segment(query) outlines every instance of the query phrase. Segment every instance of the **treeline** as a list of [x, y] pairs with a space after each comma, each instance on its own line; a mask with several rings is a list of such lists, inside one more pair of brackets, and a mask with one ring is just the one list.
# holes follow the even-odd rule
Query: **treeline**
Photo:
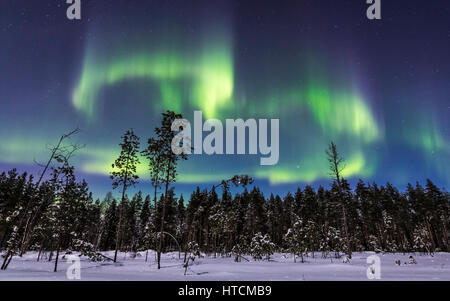
[[[299, 188], [294, 194], [289, 193], [283, 198], [277, 195], [271, 195], [267, 199], [256, 186], [249, 192], [245, 190], [233, 197], [225, 190], [219, 198], [215, 190], [207, 191], [196, 190], [191, 196], [186, 211], [183, 241], [196, 241], [204, 252], [225, 254], [233, 252], [233, 248], [241, 249], [241, 253], [251, 253], [252, 239], [259, 233], [266, 234], [277, 250], [289, 251], [300, 256], [309, 252], [320, 251], [325, 255], [332, 253], [344, 253], [349, 254], [353, 251], [418, 252], [430, 253], [438, 251], [449, 251], [450, 201], [449, 194], [439, 189], [428, 179], [425, 188], [417, 183], [415, 187], [409, 184], [406, 192], [401, 193], [389, 183], [380, 187], [375, 184], [367, 185], [361, 180], [353, 191], [347, 181], [342, 180], [342, 192], [335, 181], [330, 190], [320, 187], [316, 190], [307, 185], [303, 190]], [[346, 212], [350, 246], [348, 248], [343, 222], [342, 205]]]
[[[450, 202], [449, 193], [440, 190], [429, 179], [423, 188], [418, 182], [415, 186], [409, 185], [403, 194], [390, 184], [384, 186], [368, 185], [360, 181], [353, 191], [343, 179], [343, 198], [339, 198], [339, 190], [335, 182], [329, 190], [319, 187], [316, 191], [310, 186], [298, 190], [293, 194], [289, 193], [283, 198], [277, 195], [270, 195], [267, 199], [257, 187], [232, 195], [228, 187], [213, 188], [208, 191], [197, 188], [191, 195], [188, 201], [174, 196], [174, 190], [170, 188], [166, 202], [165, 231], [173, 236], [165, 235], [163, 249], [186, 251], [188, 244], [195, 241], [200, 251], [215, 255], [240, 255], [252, 253], [252, 240], [259, 235], [266, 235], [276, 250], [292, 252], [299, 256], [319, 250], [325, 255], [348, 254], [342, 223], [341, 205], [345, 206], [348, 213], [348, 230], [351, 235], [351, 251], [415, 252], [432, 253], [438, 251], [449, 251]], [[110, 193], [101, 201], [92, 199], [85, 182], [76, 183], [72, 174], [73, 169], [60, 171], [71, 174], [71, 184], [61, 191], [60, 183], [50, 180], [37, 187], [33, 184], [33, 178], [24, 174], [20, 175], [14, 170], [0, 174], [0, 249], [10, 249], [19, 256], [28, 250], [58, 252], [62, 250], [78, 250], [93, 254], [97, 251], [115, 249], [120, 213], [124, 216], [120, 226], [121, 240], [118, 250], [132, 252], [157, 248], [158, 237], [162, 216], [162, 195], [156, 202], [148, 195], [144, 197], [140, 192], [120, 203]], [[36, 230], [28, 241], [18, 241], [18, 211], [26, 206], [35, 195], [41, 201]]]
[[[120, 190], [121, 197], [116, 199], [110, 192], [103, 200], [94, 200], [86, 182], [77, 180], [70, 159], [80, 146], [66, 143], [77, 130], [62, 136], [56, 146], [52, 148], [50, 157], [37, 180], [25, 173], [19, 175], [15, 169], [0, 174], [0, 248], [3, 252], [1, 269], [6, 269], [14, 256], [21, 256], [29, 250], [38, 251], [37, 260], [41, 260], [42, 252], [51, 252], [47, 260], [54, 260], [56, 272], [61, 252], [77, 251], [93, 260], [117, 260], [117, 251], [134, 252], [151, 249], [157, 250], [158, 268], [162, 251], [177, 250], [191, 256], [202, 252], [216, 256], [234, 256], [237, 262], [249, 254], [256, 259], [268, 259], [274, 251], [289, 252], [302, 258], [320, 252], [323, 257], [339, 257], [345, 253], [350, 260], [354, 251], [401, 252], [433, 253], [439, 251], [449, 251], [450, 195], [427, 179], [426, 186], [408, 184], [406, 191], [401, 192], [390, 184], [381, 186], [359, 182], [353, 190], [341, 174], [345, 166], [334, 143], [330, 144], [323, 159], [328, 160], [333, 181], [329, 189], [307, 186], [283, 197], [276, 195], [265, 196], [247, 175], [234, 176], [207, 190], [196, 189], [186, 201], [181, 197], [177, 198], [173, 187], [177, 174], [177, 160], [188, 158], [182, 154], [173, 154], [171, 144], [175, 134], [171, 129], [172, 122], [182, 116], [169, 111], [162, 115], [161, 127], [155, 128], [155, 135], [148, 139], [146, 149], [140, 150], [140, 139], [130, 129], [122, 136], [121, 153], [112, 165], [112, 188]], [[148, 160], [150, 180], [155, 190], [144, 196], [141, 192], [134, 195], [127, 194], [128, 188], [136, 185], [139, 179], [136, 170], [140, 153]], [[115, 250], [114, 258], [108, 258], [98, 251]], [[231, 192], [232, 184], [240, 191], [233, 196]]]

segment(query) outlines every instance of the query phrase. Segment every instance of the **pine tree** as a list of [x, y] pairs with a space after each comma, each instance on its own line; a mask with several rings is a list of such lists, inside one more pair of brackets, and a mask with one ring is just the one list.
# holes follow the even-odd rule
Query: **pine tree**
[[414, 243], [413, 247], [415, 251], [424, 253], [425, 254], [433, 254], [433, 248], [432, 250], [433, 245], [430, 239], [428, 231], [425, 226], [418, 225], [414, 231], [413, 233], [414, 239]]
[[141, 249], [146, 247], [146, 245], [144, 242], [144, 238], [146, 230], [146, 226], [147, 227], [150, 220], [151, 215], [150, 206], [150, 197], [151, 196], [147, 195], [142, 206], [141, 212], [140, 212], [139, 216], [139, 220], [138, 239], [138, 248]]
[[119, 220], [117, 228], [115, 253], [114, 258], [115, 263], [117, 259], [117, 254], [121, 241], [123, 217], [124, 213], [123, 210], [127, 188], [136, 184], [139, 177], [136, 173], [136, 168], [139, 163], [138, 153], [139, 145], [139, 138], [135, 135], [133, 130], [131, 129], [126, 131], [122, 137], [121, 150], [120, 156], [115, 161], [112, 165], [113, 170], [110, 177], [113, 181], [113, 189], [120, 187], [122, 188], [122, 193], [119, 216]]
[[263, 260], [263, 259], [268, 261], [270, 260], [270, 256], [274, 253], [275, 249], [275, 244], [270, 241], [270, 238], [268, 234], [263, 235], [259, 232], [255, 234], [255, 235], [252, 239], [250, 246], [250, 254], [253, 256], [254, 260]]
[[304, 261], [304, 256], [307, 251], [307, 230], [303, 221], [301, 218], [296, 217], [295, 221], [291, 229], [290, 227], [284, 237], [285, 244], [288, 252], [292, 253], [294, 258], [294, 262], [296, 262], [296, 256], [300, 256], [302, 264]]
[[65, 247], [73, 247], [73, 240], [76, 239], [76, 228], [82, 216], [79, 211], [83, 201], [87, 196], [86, 184], [84, 181], [80, 184], [75, 181], [74, 168], [66, 161], [63, 166], [54, 170], [55, 175], [53, 179], [55, 181], [56, 191], [55, 202], [50, 206], [51, 226], [53, 234], [54, 245], [56, 249], [56, 255], [54, 269], [55, 273], [57, 270], [60, 251]]
[[184, 239], [184, 234], [186, 230], [186, 221], [185, 223], [186, 217], [186, 208], [185, 208], [183, 195], [181, 195], [178, 201], [177, 210], [176, 224], [175, 231], [175, 236], [179, 241], [183, 241]]
[[235, 257], [234, 261], [236, 262], [240, 262], [242, 258], [246, 259], [247, 261], [249, 260], [244, 257], [244, 255], [249, 253], [250, 251], [250, 247], [248, 243], [248, 237], [243, 234], [239, 236], [231, 250], [231, 254]]
[[113, 249], [116, 243], [117, 226], [119, 219], [119, 212], [116, 199], [115, 201], [110, 194], [111, 199], [106, 198], [104, 202], [106, 202], [107, 206], [104, 217], [103, 222], [103, 228], [102, 232], [100, 245], [102, 250], [108, 250]]
[[[182, 119], [182, 115], [174, 113], [173, 111], [168, 111], [162, 114], [163, 118], [160, 127], [155, 128], [156, 139], [149, 139], [148, 151], [156, 158], [158, 168], [157, 173], [161, 175], [162, 183], [164, 183], [165, 189], [164, 197], [162, 200], [163, 206], [160, 227], [160, 233], [162, 234], [164, 231], [166, 208], [166, 201], [168, 197], [169, 186], [176, 181], [177, 169], [177, 163], [179, 159], [187, 160], [187, 156], [183, 153], [179, 154], [175, 154], [172, 150], [172, 142], [175, 135], [171, 128], [173, 122], [177, 119]], [[163, 235], [161, 235], [157, 254], [158, 264], [158, 269], [160, 269], [160, 263], [163, 240]], [[154, 173], [152, 171], [152, 179]]]

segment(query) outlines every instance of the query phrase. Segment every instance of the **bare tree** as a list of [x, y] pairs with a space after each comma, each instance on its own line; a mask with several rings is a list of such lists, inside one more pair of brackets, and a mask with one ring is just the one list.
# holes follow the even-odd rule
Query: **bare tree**
[[352, 253], [351, 246], [351, 242], [348, 229], [347, 209], [346, 208], [343, 196], [342, 185], [342, 172], [345, 168], [345, 162], [338, 152], [336, 144], [332, 141], [329, 145], [326, 151], [327, 159], [329, 163], [330, 174], [335, 180], [337, 184], [338, 192], [338, 196], [341, 200], [341, 205], [343, 217], [343, 225], [347, 248], [348, 257], [351, 259]]
[[[20, 218], [17, 226], [14, 231], [14, 241], [7, 249], [1, 269], [6, 270], [14, 255], [19, 251], [21, 256], [28, 247], [29, 243], [30, 243], [33, 231], [41, 214], [43, 203], [38, 200], [36, 194], [19, 213]], [[63, 162], [63, 158], [69, 158], [78, 150], [82, 147], [76, 144], [65, 145], [64, 142], [80, 132], [79, 127], [69, 132], [62, 135], [56, 145], [50, 148], [50, 157], [45, 165], [41, 165], [43, 169], [39, 176], [38, 180], [34, 186], [38, 188], [52, 163], [55, 159], [59, 163]]]
[[[45, 165], [39, 164], [44, 168], [39, 177], [36, 187], [40, 187], [39, 186], [45, 174], [50, 166], [53, 160], [54, 160], [61, 164], [69, 164], [69, 160], [73, 157], [76, 152], [84, 147], [84, 145], [80, 145], [75, 143], [63, 144], [63, 142], [81, 131], [77, 127], [76, 129], [68, 133], [61, 136], [56, 146], [48, 146], [51, 152], [51, 156]], [[27, 222], [22, 243], [22, 246], [20, 254], [22, 255], [28, 247], [32, 236], [33, 230], [41, 214], [43, 204], [41, 203], [35, 212]]]

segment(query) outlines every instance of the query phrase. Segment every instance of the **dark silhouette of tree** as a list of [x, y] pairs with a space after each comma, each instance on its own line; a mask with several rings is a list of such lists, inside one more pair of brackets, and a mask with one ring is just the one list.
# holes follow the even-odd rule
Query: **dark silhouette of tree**
[[[160, 127], [155, 128], [156, 139], [149, 139], [149, 144], [148, 148], [151, 161], [156, 162], [157, 166], [158, 166], [152, 177], [157, 177], [161, 176], [165, 189], [164, 196], [162, 200], [162, 213], [160, 227], [159, 245], [157, 254], [158, 268], [160, 270], [160, 261], [163, 242], [163, 237], [166, 209], [166, 202], [170, 185], [176, 181], [177, 171], [177, 164], [179, 159], [187, 160], [187, 156], [183, 153], [179, 154], [175, 154], [172, 150], [172, 141], [175, 136], [175, 132], [171, 130], [172, 124], [176, 119], [182, 119], [182, 115], [174, 113], [173, 111], [168, 111], [162, 114], [162, 121]], [[152, 159], [156, 155], [157, 159]]]
[[347, 209], [345, 203], [343, 192], [342, 181], [342, 172], [345, 168], [345, 163], [343, 159], [338, 152], [336, 144], [332, 141], [327, 148], [326, 153], [329, 164], [330, 175], [334, 178], [337, 184], [338, 192], [338, 197], [340, 200], [342, 210], [343, 222], [344, 235], [346, 239], [348, 257], [351, 259], [352, 253], [352, 249], [351, 240], [348, 227], [347, 213]]
[[[132, 252], [154, 248], [161, 259], [161, 252], [172, 246], [185, 253], [185, 262], [194, 245], [199, 252], [212, 255], [233, 256], [238, 262], [250, 254], [260, 258], [263, 247], [255, 237], [265, 237], [271, 241], [269, 251], [288, 252], [307, 258], [321, 252], [323, 258], [339, 258], [354, 251], [397, 252], [417, 252], [430, 254], [441, 251], [449, 252], [450, 196], [446, 190], [438, 187], [429, 179], [423, 187], [420, 183], [408, 184], [406, 191], [400, 191], [390, 183], [381, 185], [359, 181], [354, 190], [342, 176], [344, 166], [335, 144], [330, 144], [327, 153], [334, 182], [328, 190], [320, 186], [317, 190], [308, 185], [292, 194], [288, 192], [283, 198], [276, 194], [264, 195], [258, 187], [247, 190], [253, 179], [246, 175], [234, 176], [207, 190], [197, 187], [186, 201], [175, 194], [176, 165], [181, 156], [175, 158], [170, 148], [171, 139], [170, 121], [181, 115], [166, 113], [152, 143], [157, 143], [158, 159], [161, 164], [160, 181], [166, 189], [152, 208], [150, 195], [144, 198], [142, 192], [127, 196], [127, 188], [137, 183], [136, 170], [139, 140], [130, 130], [123, 137], [121, 156], [114, 163], [113, 187], [122, 189], [122, 198], [119, 204], [109, 192], [103, 201], [94, 201], [85, 181], [76, 182], [74, 168], [68, 161], [72, 152], [60, 152], [54, 155], [51, 176], [36, 182], [26, 173], [20, 174], [14, 169], [0, 174], [0, 249], [4, 252], [2, 268], [6, 268], [14, 256], [32, 250], [38, 250], [37, 261], [49, 251], [48, 261], [53, 263], [56, 271], [61, 252], [75, 252], [92, 260], [114, 260], [98, 252], [106, 250], [123, 250]], [[232, 191], [232, 187], [243, 186], [243, 191]], [[217, 194], [217, 188], [221, 188], [221, 194]]]
[[[21, 206], [17, 212], [18, 222], [13, 229], [14, 244], [11, 239], [10, 247], [6, 253], [1, 269], [6, 270], [13, 256], [17, 254], [22, 255], [29, 246], [33, 232], [39, 220], [43, 215], [42, 209], [45, 204], [35, 197], [34, 194], [26, 203]], [[71, 143], [67, 144], [65, 142], [81, 131], [78, 128], [62, 135], [55, 146], [50, 147], [50, 157], [45, 165], [40, 165], [44, 168], [40, 174], [37, 182], [32, 184], [38, 189], [44, 177], [53, 162], [63, 163], [66, 159], [68, 161], [73, 154], [83, 146]]]
[[157, 192], [161, 185], [164, 180], [163, 167], [164, 162], [163, 159], [164, 158], [161, 153], [163, 150], [161, 141], [154, 138], [149, 138], [147, 144], [147, 148], [140, 153], [148, 159], [149, 174], [152, 185], [154, 188], [154, 208], [156, 211], [157, 203]]
[[112, 165], [113, 170], [110, 177], [113, 181], [113, 189], [120, 187], [122, 188], [122, 193], [119, 215], [119, 220], [117, 229], [114, 262], [117, 260], [117, 254], [121, 241], [123, 217], [127, 188], [136, 184], [139, 177], [136, 172], [136, 168], [139, 163], [138, 153], [139, 151], [139, 139], [132, 129], [126, 131], [122, 138], [122, 143], [120, 143], [121, 148], [121, 152], [119, 156]]

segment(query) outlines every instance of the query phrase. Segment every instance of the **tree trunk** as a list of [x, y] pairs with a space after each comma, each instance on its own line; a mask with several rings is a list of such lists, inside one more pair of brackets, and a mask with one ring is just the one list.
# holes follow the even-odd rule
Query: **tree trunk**
[[445, 222], [445, 221], [442, 222], [443, 226], [443, 231], [444, 235], [443, 239], [445, 247], [447, 252], [450, 251], [448, 239], [449, 235], [448, 234], [447, 228]]
[[[166, 202], [166, 197], [164, 197], [163, 200], [163, 208], [161, 220], [160, 235], [158, 251], [157, 257], [158, 265], [158, 269], [160, 269], [160, 264], [161, 254], [163, 242], [164, 221]], [[167, 187], [166, 190], [167, 192]], [[166, 194], [167, 196], [167, 193]]]
[[427, 227], [427, 231], [429, 236], [430, 242], [431, 240], [432, 247], [433, 253], [435, 249], [436, 248], [435, 243], [433, 236], [433, 235], [430, 224], [428, 218], [425, 218], [426, 225]]
[[116, 242], [114, 260], [112, 260], [116, 263], [118, 250], [121, 242], [121, 230], [122, 226], [123, 210], [124, 203], [125, 197], [125, 192], [127, 188], [126, 184], [127, 180], [127, 176], [125, 176], [122, 192], [122, 200], [120, 205], [119, 216], [119, 221], [116, 233]]
[[59, 259], [60, 246], [58, 244], [57, 250], [56, 257], [55, 261], [54, 272], [57, 272], [58, 261]]
[[39, 250], [38, 257], [37, 258], [37, 262], [39, 262], [42, 251], [42, 246]]
[[165, 194], [163, 200], [163, 208], [161, 220], [160, 235], [158, 253], [157, 257], [158, 261], [158, 269], [160, 269], [161, 251], [162, 250], [163, 238], [164, 224], [166, 205], [166, 201], [168, 190], [169, 183], [170, 169], [170, 161], [167, 170], [166, 180], [165, 187]]
[[[338, 171], [336, 174], [336, 178], [338, 186], [339, 197], [342, 198], [341, 200], [343, 216], [344, 230], [344, 234], [346, 239], [348, 258], [351, 259], [352, 257], [352, 253], [350, 240], [348, 231], [347, 216], [346, 211], [345, 204], [343, 199], [342, 186], [340, 178]], [[335, 163], [335, 169], [338, 170], [338, 167]]]
[[345, 205], [346, 204], [342, 203], [343, 214], [344, 226], [345, 235], [347, 247], [347, 251], [349, 259], [351, 259], [352, 255], [351, 245], [348, 230], [347, 217], [346, 212]]
[[2, 265], [1, 268], [1, 270], [5, 270], [7, 266], [8, 260], [10, 256], [10, 252], [7, 252]]
[[6, 270], [6, 269], [11, 261], [13, 256], [14, 255], [10, 254], [5, 266], [3, 269]]
[[156, 217], [157, 209], [157, 185], [159, 185], [155, 182], [154, 198], [154, 202], [155, 206], [154, 209], [155, 207], [155, 215]]

